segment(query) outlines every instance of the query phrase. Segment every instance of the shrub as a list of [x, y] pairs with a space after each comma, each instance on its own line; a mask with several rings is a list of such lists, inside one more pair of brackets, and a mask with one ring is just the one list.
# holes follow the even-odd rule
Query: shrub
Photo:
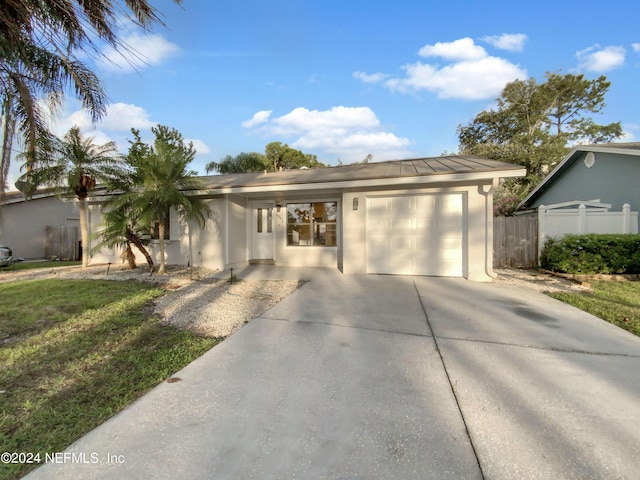
[[623, 273], [634, 274], [640, 273], [640, 235], [632, 234], [595, 234], [579, 235], [569, 234], [560, 239], [551, 238], [546, 241], [541, 256], [541, 266], [546, 269], [560, 272], [576, 274], [619, 274]]

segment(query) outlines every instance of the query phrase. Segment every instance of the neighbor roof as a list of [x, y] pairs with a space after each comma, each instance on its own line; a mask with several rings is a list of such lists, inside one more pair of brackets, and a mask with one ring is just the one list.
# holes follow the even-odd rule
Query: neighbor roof
[[263, 187], [297, 186], [313, 184], [314, 186], [325, 185], [329, 187], [342, 187], [364, 182], [367, 185], [392, 183], [397, 184], [412, 178], [422, 181], [447, 181], [488, 178], [523, 176], [526, 172], [522, 166], [466, 155], [457, 155], [379, 162], [313, 169], [300, 169], [275, 172], [257, 172], [253, 173], [216, 175], [202, 177], [206, 189], [225, 191], [239, 191]]
[[551, 186], [560, 176], [580, 159], [583, 153], [588, 152], [640, 156], [640, 142], [629, 142], [625, 143], [614, 143], [606, 144], [584, 145], [576, 146], [543, 180], [520, 204], [518, 208], [526, 208]]

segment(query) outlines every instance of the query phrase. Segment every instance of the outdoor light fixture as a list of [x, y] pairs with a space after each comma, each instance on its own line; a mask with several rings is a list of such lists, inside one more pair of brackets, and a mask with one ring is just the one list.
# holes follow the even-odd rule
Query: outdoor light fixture
[[359, 202], [359, 201], [358, 197], [354, 197], [353, 200], [353, 209], [354, 211], [358, 210]]
[[277, 204], [276, 207], [278, 214], [281, 210], [282, 205], [281, 204]]

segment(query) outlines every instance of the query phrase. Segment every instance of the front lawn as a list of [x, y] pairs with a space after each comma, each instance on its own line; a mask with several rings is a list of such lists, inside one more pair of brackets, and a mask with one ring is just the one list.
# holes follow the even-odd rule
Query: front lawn
[[0, 268], [0, 272], [15, 270], [40, 269], [43, 268], [55, 268], [67, 266], [78, 266], [82, 265], [82, 261], [21, 261], [14, 264], [10, 266]]
[[634, 334], [640, 336], [640, 282], [631, 282], [599, 281], [591, 284], [592, 291], [588, 293], [552, 293], [551, 296], [570, 304], [601, 318]]
[[[52, 279], [0, 284], [0, 420], [0, 452], [28, 452], [41, 454], [59, 452], [215, 345], [220, 340], [201, 337], [160, 324], [159, 320], [148, 315], [148, 303], [164, 293], [154, 285], [132, 282]], [[4, 464], [0, 468], [0, 478], [19, 478], [37, 465]]]

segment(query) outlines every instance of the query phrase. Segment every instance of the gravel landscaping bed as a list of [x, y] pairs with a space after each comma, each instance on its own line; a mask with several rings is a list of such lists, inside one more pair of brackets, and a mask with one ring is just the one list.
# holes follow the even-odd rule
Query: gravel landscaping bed
[[535, 270], [509, 269], [493, 269], [499, 275], [495, 280], [496, 284], [510, 285], [528, 288], [544, 293], [565, 292], [576, 293], [588, 291], [589, 287], [570, 280]]
[[262, 314], [299, 288], [301, 282], [289, 280], [265, 280], [257, 281], [241, 280], [232, 284], [223, 278], [191, 284], [169, 293], [157, 301], [154, 308], [154, 313], [162, 317], [166, 323], [182, 328], [188, 329], [202, 335], [217, 337], [225, 337], [231, 335], [246, 323]]

